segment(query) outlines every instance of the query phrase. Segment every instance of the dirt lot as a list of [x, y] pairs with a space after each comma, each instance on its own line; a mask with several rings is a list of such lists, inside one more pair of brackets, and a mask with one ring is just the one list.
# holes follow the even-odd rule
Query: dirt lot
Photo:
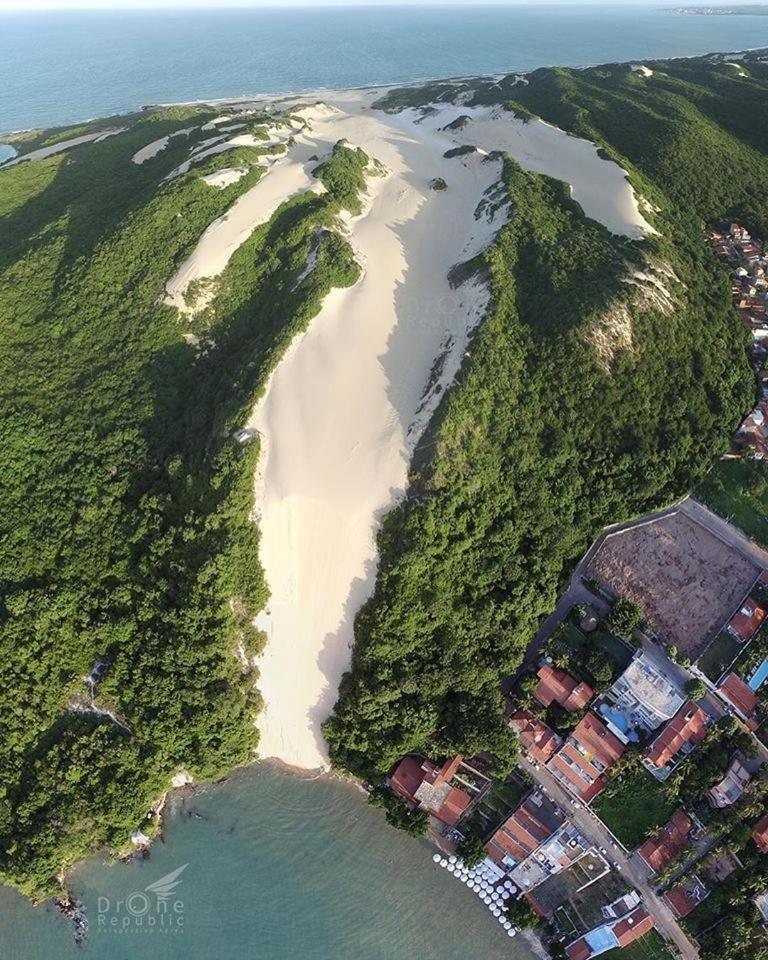
[[666, 641], [677, 646], [679, 652], [695, 660], [700, 656], [752, 587], [759, 572], [757, 565], [680, 511], [658, 519], [607, 535], [589, 561], [587, 572], [613, 594], [624, 596], [640, 605], [649, 624]]

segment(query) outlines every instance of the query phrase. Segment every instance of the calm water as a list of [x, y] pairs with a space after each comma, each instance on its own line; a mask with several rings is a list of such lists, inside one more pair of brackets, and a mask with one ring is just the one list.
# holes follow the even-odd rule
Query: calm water
[[[520, 936], [510, 940], [475, 895], [431, 861], [432, 848], [387, 827], [380, 812], [363, 803], [356, 789], [333, 781], [306, 781], [265, 766], [236, 776], [218, 788], [205, 788], [185, 800], [174, 799], [163, 844], [156, 844], [150, 861], [109, 866], [89, 862], [77, 872], [72, 886], [87, 906], [91, 929], [84, 950], [73, 945], [70, 925], [49, 908], [33, 908], [19, 897], [0, 887], [0, 956], [5, 960], [210, 960], [408, 960], [532, 960], [533, 955]], [[182, 918], [183, 926], [143, 927], [116, 901], [125, 901], [139, 914], [151, 900], [148, 916], [156, 916], [156, 895], [145, 887], [188, 863], [162, 917]]]
[[0, 13], [0, 131], [70, 122], [140, 107], [148, 103], [408, 81], [416, 79], [528, 69], [550, 64], [575, 65], [649, 57], [677, 56], [768, 45], [768, 17], [693, 17], [646, 7], [531, 7], [462, 7], [227, 10]]

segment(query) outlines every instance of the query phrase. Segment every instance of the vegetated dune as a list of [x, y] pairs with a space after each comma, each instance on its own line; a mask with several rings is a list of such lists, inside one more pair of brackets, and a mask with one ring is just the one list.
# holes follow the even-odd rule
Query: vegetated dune
[[[649, 230], [621, 168], [599, 157], [595, 147], [542, 123], [524, 123], [507, 114], [441, 105], [433, 111], [386, 114], [369, 109], [376, 92], [324, 95], [333, 108], [314, 112], [312, 122], [254, 192], [281, 177], [280, 186], [300, 190], [310, 178], [309, 155], [322, 156], [342, 137], [385, 166], [387, 175], [370, 180], [368, 202], [362, 215], [348, 222], [349, 239], [365, 272], [356, 286], [331, 294], [306, 333], [296, 340], [277, 367], [251, 421], [264, 440], [256, 496], [261, 533], [261, 557], [272, 596], [257, 625], [269, 635], [259, 679], [266, 706], [260, 719], [262, 755], [307, 768], [327, 765], [327, 750], [319, 728], [333, 707], [341, 675], [349, 666], [355, 615], [374, 588], [377, 563], [375, 538], [380, 517], [404, 495], [412, 450], [442, 394], [458, 370], [472, 330], [486, 309], [488, 293], [482, 283], [470, 282], [452, 290], [448, 271], [486, 247], [506, 217], [506, 209], [487, 198], [501, 175], [501, 160], [487, 153], [505, 149], [525, 167], [568, 180], [586, 213], [618, 232], [637, 237]], [[450, 159], [443, 154], [463, 142], [477, 144], [479, 151]], [[443, 129], [460, 114], [469, 114], [473, 122], [450, 130]], [[209, 271], [216, 255], [198, 250]], [[436, 192], [430, 185], [439, 176], [447, 188]]]
[[79, 136], [25, 153], [6, 163], [4, 167], [11, 167], [23, 162], [28, 162], [54, 155], [80, 145], [93, 142], [97, 143], [109, 137], [117, 135], [125, 131], [125, 127], [103, 130]]

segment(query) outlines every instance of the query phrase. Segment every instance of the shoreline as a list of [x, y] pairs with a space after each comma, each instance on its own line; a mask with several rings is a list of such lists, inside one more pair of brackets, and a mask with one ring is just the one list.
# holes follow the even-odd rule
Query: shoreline
[[537, 70], [561, 68], [575, 70], [586, 70], [601, 66], [626, 65], [643, 60], [678, 62], [680, 61], [735, 56], [768, 51], [768, 46], [744, 47], [729, 51], [713, 50], [698, 54], [689, 54], [677, 56], [642, 56], [630, 60], [598, 61], [576, 65], [563, 62], [550, 62], [523, 70], [513, 68], [486, 74], [464, 74], [449, 76], [437, 76], [390, 82], [370, 83], [345, 87], [310, 87], [286, 91], [262, 92], [217, 98], [199, 98], [153, 102], [124, 109], [117, 112], [69, 121], [60, 125], [18, 128], [11, 130], [0, 130], [0, 147], [8, 142], [3, 138], [15, 137], [25, 133], [60, 130], [97, 121], [117, 120], [148, 112], [175, 107], [189, 107], [209, 105], [213, 107], [263, 100], [277, 102], [283, 99], [301, 98], [315, 95], [324, 96], [347, 93], [363, 93], [373, 90], [382, 90], [426, 86], [430, 84], [475, 81], [486, 81], [516, 74], [524, 78]]

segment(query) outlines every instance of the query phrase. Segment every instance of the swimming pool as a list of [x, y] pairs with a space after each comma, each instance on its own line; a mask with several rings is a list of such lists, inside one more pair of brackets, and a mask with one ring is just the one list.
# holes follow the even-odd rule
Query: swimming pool
[[754, 691], [757, 691], [759, 688], [768, 677], [768, 658], [766, 658], [757, 668], [748, 682], [748, 686]]

